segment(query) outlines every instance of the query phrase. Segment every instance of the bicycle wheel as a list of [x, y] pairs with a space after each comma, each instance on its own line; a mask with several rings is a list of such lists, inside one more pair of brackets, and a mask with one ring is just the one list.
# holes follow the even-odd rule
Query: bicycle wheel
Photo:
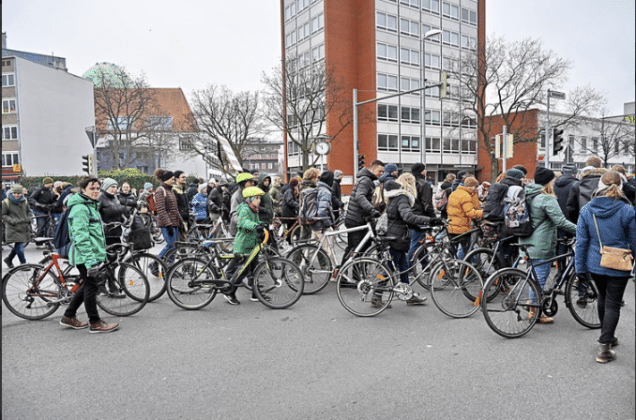
[[436, 265], [431, 271], [430, 276], [430, 290], [432, 299], [436, 306], [445, 314], [451, 317], [458, 318], [462, 318], [470, 316], [479, 309], [479, 305], [475, 302], [478, 297], [483, 285], [483, 281], [477, 269], [470, 264], [462, 260], [453, 259], [455, 260], [442, 261]]
[[355, 315], [363, 317], [375, 316], [385, 310], [389, 305], [393, 297], [395, 281], [389, 269], [380, 262], [371, 258], [359, 258], [351, 261], [340, 268], [337, 277], [337, 292], [338, 298], [346, 310]]
[[570, 278], [566, 281], [565, 288], [565, 296], [566, 304], [575, 320], [584, 326], [593, 329], [597, 329], [601, 327], [601, 323], [598, 314], [598, 291], [594, 282], [587, 279], [581, 281], [572, 274]]
[[[43, 274], [44, 267], [36, 264], [25, 264], [16, 267], [8, 272], [3, 279], [2, 298], [7, 308], [14, 314], [19, 317], [30, 320], [37, 320], [45, 318], [54, 313], [60, 305], [58, 300], [60, 295], [61, 286], [58, 278], [50, 271]], [[38, 283], [34, 287], [34, 281]]]
[[178, 306], [184, 309], [191, 310], [201, 309], [211, 303], [217, 293], [217, 289], [210, 285], [193, 284], [193, 281], [207, 279], [220, 279], [221, 277], [211, 265], [203, 259], [192, 257], [182, 259], [173, 265], [168, 272], [167, 279], [167, 292], [170, 299]]
[[261, 302], [268, 307], [275, 309], [281, 309], [289, 307], [298, 301], [303, 293], [304, 285], [304, 276], [299, 266], [287, 259], [279, 257], [271, 257], [266, 261], [258, 265], [254, 272], [254, 284], [253, 291]]
[[452, 259], [453, 257], [447, 249], [442, 243], [434, 242], [428, 242], [421, 245], [414, 253], [411, 262], [413, 268], [412, 272], [419, 284], [426, 289], [430, 289], [430, 272], [433, 267], [444, 258], [447, 259]]
[[173, 247], [173, 248], [166, 252], [163, 258], [163, 261], [167, 268], [169, 268], [179, 261], [184, 258], [193, 257], [207, 259], [207, 255], [208, 251], [205, 248], [193, 243], [186, 243], [180, 242]]
[[[481, 306], [484, 317], [491, 330], [504, 337], [511, 338], [521, 337], [533, 328], [541, 313], [541, 302], [533, 303], [530, 297], [531, 293], [535, 296], [541, 296], [541, 292], [536, 284], [531, 279], [527, 278], [527, 273], [513, 268], [506, 268], [496, 272], [487, 280], [483, 293], [487, 295], [494, 294], [494, 299], [481, 299]], [[501, 290], [496, 295], [490, 288], [500, 288], [500, 284], [506, 284], [510, 287], [505, 291]]]
[[[232, 236], [229, 231], [225, 224], [221, 222], [214, 232], [213, 239], [232, 238]], [[228, 242], [223, 242], [218, 245], [220, 250], [225, 253], [231, 253], [233, 248], [233, 241], [226, 241]]]
[[304, 294], [314, 294], [325, 288], [329, 282], [333, 272], [332, 264], [329, 257], [325, 251], [317, 246], [312, 244], [304, 244], [294, 247], [287, 256], [288, 259], [300, 267], [305, 279], [305, 283]]
[[[494, 272], [507, 267], [501, 260], [498, 255], [495, 254], [492, 249], [486, 248], [477, 248], [470, 252], [464, 257], [464, 261], [466, 261], [473, 265], [479, 272], [483, 280], [484, 279], [488, 279]], [[490, 295], [486, 295], [488, 299], [492, 299], [500, 290], [504, 290], [507, 286], [506, 284], [499, 282], [500, 288], [491, 287]]]
[[124, 261], [135, 266], [141, 270], [148, 281], [150, 289], [148, 301], [151, 302], [162, 296], [166, 289], [167, 268], [163, 261], [155, 255], [145, 252], [136, 252], [134, 256], [128, 255]]
[[148, 281], [140, 269], [130, 264], [121, 262], [104, 265], [98, 273], [97, 277], [109, 291], [109, 293], [98, 293], [97, 300], [98, 306], [106, 312], [112, 315], [119, 316], [129, 316], [138, 312], [145, 306], [148, 301], [150, 289]]

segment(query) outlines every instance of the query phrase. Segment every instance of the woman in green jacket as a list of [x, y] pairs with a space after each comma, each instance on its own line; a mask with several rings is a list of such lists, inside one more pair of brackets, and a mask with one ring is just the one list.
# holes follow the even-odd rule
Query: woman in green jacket
[[[519, 239], [520, 244], [528, 245], [528, 256], [532, 263], [537, 264], [555, 256], [557, 241], [557, 228], [560, 228], [570, 235], [574, 236], [576, 232], [576, 225], [568, 221], [563, 214], [558, 204], [557, 199], [553, 191], [553, 186], [555, 182], [555, 175], [552, 170], [537, 166], [534, 177], [534, 184], [530, 184], [525, 187], [526, 197], [533, 194], [540, 193], [533, 198], [529, 199], [532, 224], [534, 229], [532, 234], [528, 237]], [[542, 291], [550, 272], [551, 264], [544, 264], [534, 268]], [[545, 323], [552, 323], [553, 319], [542, 315], [538, 322]], [[530, 297], [534, 303], [535, 299], [531, 292]]]
[[5, 226], [6, 243], [13, 243], [14, 245], [9, 254], [4, 260], [5, 264], [10, 268], [14, 267], [12, 261], [16, 254], [21, 264], [26, 264], [26, 259], [24, 253], [24, 247], [29, 241], [31, 236], [30, 215], [30, 208], [28, 202], [24, 196], [24, 187], [16, 183], [11, 189], [7, 197], [2, 203], [2, 220]]
[[79, 182], [80, 192], [69, 197], [68, 204], [70, 209], [68, 218], [69, 234], [72, 244], [69, 254], [69, 262], [77, 267], [80, 275], [81, 288], [77, 291], [60, 321], [61, 325], [70, 327], [74, 329], [81, 329], [89, 327], [88, 323], [79, 321], [76, 317], [76, 313], [83, 302], [89, 319], [91, 333], [112, 332], [120, 326], [116, 323], [106, 323], [101, 319], [97, 310], [96, 298], [98, 291], [96, 275], [100, 264], [106, 260], [106, 249], [105, 238], [99, 208], [100, 203], [98, 199], [101, 191], [101, 184], [98, 178], [92, 177], [86, 177]]

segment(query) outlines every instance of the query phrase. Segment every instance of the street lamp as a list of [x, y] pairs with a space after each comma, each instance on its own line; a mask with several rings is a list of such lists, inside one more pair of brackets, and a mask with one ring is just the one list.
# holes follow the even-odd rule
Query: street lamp
[[[426, 164], [426, 129], [425, 112], [426, 108], [425, 103], [425, 88], [421, 93], [421, 110], [422, 108], [420, 119], [421, 117], [421, 140], [420, 145], [421, 149], [422, 163]], [[420, 60], [421, 68], [421, 74], [422, 86], [426, 86], [425, 63], [425, 39], [433, 37], [442, 33], [441, 29], [433, 29], [426, 32], [423, 36], [421, 43], [421, 56]]]

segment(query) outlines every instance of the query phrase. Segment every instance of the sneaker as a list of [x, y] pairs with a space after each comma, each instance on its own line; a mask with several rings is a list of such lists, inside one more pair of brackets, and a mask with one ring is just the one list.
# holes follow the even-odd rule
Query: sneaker
[[14, 266], [7, 256], [6, 258], [3, 259], [5, 260], [3, 260], [9, 269], [13, 269], [14, 267]]
[[406, 302], [408, 306], [423, 305], [427, 299], [427, 297], [420, 296], [419, 294], [415, 293], [414, 293], [412, 297], [406, 301]]
[[102, 320], [101, 320], [93, 324], [90, 324], [90, 327], [89, 332], [92, 333], [102, 333], [111, 332], [116, 330], [120, 327], [118, 323], [107, 323]]
[[236, 297], [234, 294], [224, 294], [225, 299], [232, 305], [239, 305], [240, 303], [240, 302]]
[[544, 316], [546, 315], [541, 315], [539, 318], [538, 322], [544, 324], [550, 324], [554, 323], [554, 319], [550, 317]]
[[256, 297], [253, 293], [251, 297], [250, 296], [250, 301], [254, 302], [258, 302], [259, 301], [258, 297]]
[[[374, 296], [371, 301], [371, 306], [374, 308], [381, 308], [383, 307], [383, 303], [380, 297], [378, 297]], [[391, 308], [391, 304], [389, 303], [386, 307], [387, 309], [390, 308]]]
[[83, 329], [88, 327], [90, 325], [86, 322], [82, 322], [80, 321], [75, 317], [71, 318], [64, 316], [63, 316], [60, 321], [60, 325], [65, 326], [67, 326], [74, 329]]
[[612, 361], [616, 359], [616, 355], [614, 351], [610, 349], [612, 344], [608, 343], [606, 344], [600, 344], [599, 347], [599, 352], [597, 356], [596, 357], [596, 361], [599, 363], [606, 363]]
[[112, 292], [108, 292], [108, 296], [111, 298], [116, 299], [123, 299], [127, 296], [126, 295], [123, 291], [119, 290], [118, 291]]

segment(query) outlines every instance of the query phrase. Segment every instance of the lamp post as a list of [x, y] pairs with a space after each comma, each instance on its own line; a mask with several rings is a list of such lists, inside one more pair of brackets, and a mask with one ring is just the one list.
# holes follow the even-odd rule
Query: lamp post
[[[426, 109], [425, 100], [425, 90], [421, 92], [421, 141], [420, 145], [421, 149], [421, 157], [422, 163], [426, 164], [426, 126], [425, 115]], [[443, 32], [439, 29], [434, 29], [426, 32], [423, 36], [421, 42], [421, 56], [420, 60], [421, 68], [421, 74], [422, 86], [426, 86], [425, 51], [425, 39], [441, 34]]]

